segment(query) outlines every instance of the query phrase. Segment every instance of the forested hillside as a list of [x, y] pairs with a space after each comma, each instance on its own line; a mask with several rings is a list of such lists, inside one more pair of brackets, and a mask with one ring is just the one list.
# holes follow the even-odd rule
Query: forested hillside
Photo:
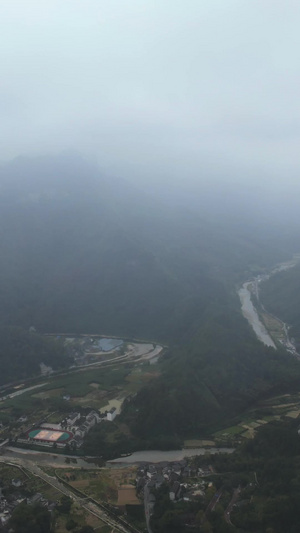
[[237, 310], [232, 306], [226, 307], [219, 307], [199, 325], [197, 332], [185, 346], [171, 350], [165, 359], [162, 376], [140, 391], [124, 415], [136, 436], [140, 437], [169, 435], [182, 437], [187, 436], [193, 437], [213, 428], [215, 424], [240, 412], [260, 398], [274, 390], [285, 391], [299, 385], [300, 367], [298, 362], [282, 351], [276, 351], [258, 342]]
[[0, 329], [0, 363], [1, 367], [0, 380], [0, 385], [24, 379], [41, 374], [40, 364], [43, 363], [55, 370], [69, 366], [71, 361], [65, 352], [63, 344], [56, 340], [43, 337], [34, 332], [30, 332], [18, 327], [2, 327]]
[[286, 257], [287, 249], [283, 238], [282, 247], [278, 246], [278, 231], [275, 244], [271, 231], [259, 232], [257, 220], [252, 228], [246, 223], [226, 226], [225, 220], [207, 220], [194, 208], [175, 206], [144, 193], [120, 180], [103, 178], [96, 169], [78, 156], [58, 156], [32, 159], [20, 158], [0, 168], [0, 242], [1, 262], [0, 267], [1, 323], [26, 327], [33, 325], [41, 332], [90, 332], [180, 341], [182, 336], [188, 336], [206, 311], [211, 302], [222, 301], [230, 283], [237, 281], [264, 265], [269, 265]]
[[298, 264], [295, 268], [280, 272], [270, 278], [261, 285], [261, 300], [267, 309], [287, 323], [292, 326], [290, 330], [290, 336], [295, 338], [298, 349], [300, 348], [300, 265]]
[[[125, 414], [133, 433], [139, 438], [147, 438], [151, 435], [185, 435], [202, 430], [225, 417], [239, 412], [257, 398], [279, 384], [286, 385], [300, 374], [294, 360], [261, 345], [241, 314], [236, 292], [238, 283], [266, 267], [286, 258], [294, 249], [293, 239], [285, 240], [285, 227], [259, 226], [259, 221], [238, 209], [236, 219], [232, 213], [222, 213], [219, 218], [208, 214], [209, 210], [197, 210], [195, 202], [192, 207], [151, 196], [119, 179], [105, 179], [98, 170], [76, 155], [58, 157], [20, 158], [0, 168], [0, 250], [1, 254], [0, 273], [0, 323], [6, 326], [35, 327], [40, 332], [56, 332], [97, 333], [150, 339], [168, 342], [169, 351], [162, 365], [162, 376], [139, 393], [132, 407]], [[6, 378], [10, 380], [12, 375], [11, 362], [5, 360]], [[18, 358], [19, 376], [29, 375]], [[33, 358], [34, 373], [39, 362]]]

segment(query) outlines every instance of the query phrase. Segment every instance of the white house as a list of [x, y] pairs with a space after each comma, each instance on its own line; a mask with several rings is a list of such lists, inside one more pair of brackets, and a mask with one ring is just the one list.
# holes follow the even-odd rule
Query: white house
[[117, 412], [116, 407], [114, 407], [108, 411], [107, 416], [107, 420], [109, 421], [113, 421], [117, 415]]

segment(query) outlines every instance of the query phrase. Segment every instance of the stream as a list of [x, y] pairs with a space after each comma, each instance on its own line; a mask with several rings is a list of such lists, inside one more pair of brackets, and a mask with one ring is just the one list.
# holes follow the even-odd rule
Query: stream
[[242, 312], [244, 317], [246, 318], [253, 329], [258, 339], [266, 345], [277, 349], [271, 337], [267, 331], [264, 325], [261, 321], [257, 312], [257, 311], [252, 302], [251, 296], [251, 292], [249, 289], [253, 282], [249, 282], [249, 281], [244, 283], [242, 287], [238, 292], [240, 299], [242, 307]]
[[165, 462], [174, 462], [182, 460], [186, 457], [192, 457], [198, 455], [212, 454], [219, 453], [233, 453], [234, 448], [223, 448], [212, 447], [208, 448], [191, 448], [176, 450], [164, 451], [156, 450], [152, 450], [138, 451], [133, 453], [129, 456], [123, 457], [118, 458], [107, 462], [107, 465], [112, 466], [115, 464], [119, 465], [122, 464], [133, 464], [141, 462], [149, 462], [154, 463]]

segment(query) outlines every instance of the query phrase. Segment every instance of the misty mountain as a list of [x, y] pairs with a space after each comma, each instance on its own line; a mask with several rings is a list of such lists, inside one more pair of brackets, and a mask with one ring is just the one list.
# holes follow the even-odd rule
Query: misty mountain
[[299, 377], [298, 365], [292, 359], [261, 344], [241, 314], [236, 289], [238, 284], [260, 270], [286, 258], [288, 253], [294, 251], [292, 239], [286, 242], [284, 223], [275, 229], [266, 225], [258, 232], [259, 216], [238, 215], [234, 224], [233, 207], [218, 217], [205, 217], [200, 208], [168, 201], [118, 179], [103, 178], [97, 169], [74, 154], [65, 154], [58, 157], [20, 158], [1, 168], [0, 218], [1, 238], [0, 293], [1, 299], [0, 320], [3, 326], [36, 327], [39, 332], [99, 333], [166, 341], [170, 347], [161, 365], [162, 375], [142, 390], [123, 415], [137, 438], [185, 435], [192, 434], [241, 411], [259, 397], [275, 388], [283, 389]]
[[33, 325], [41, 331], [101, 332], [107, 334], [153, 338], [166, 340], [189, 335], [190, 328], [197, 323], [212, 301], [224, 302], [228, 284], [237, 281], [263, 265], [267, 265], [286, 257], [287, 247], [283, 239], [280, 249], [278, 236], [274, 240], [266, 231], [255, 239], [252, 225], [222, 224], [222, 217], [216, 221], [208, 221], [193, 207], [171, 204], [119, 179], [109, 179], [100, 175], [97, 169], [75, 154], [65, 154], [56, 157], [18, 158], [0, 169], [0, 238], [1, 261], [0, 270], [1, 324], [29, 327]]

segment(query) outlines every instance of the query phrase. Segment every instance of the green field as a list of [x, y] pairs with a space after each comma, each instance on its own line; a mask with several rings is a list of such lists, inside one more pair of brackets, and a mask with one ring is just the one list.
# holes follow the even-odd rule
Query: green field
[[237, 426], [232, 426], [223, 430], [219, 431], [215, 433], [214, 434], [215, 437], [223, 437], [229, 435], [229, 436], [238, 435], [244, 432], [245, 430], [246, 429], [239, 425], [235, 425]]

